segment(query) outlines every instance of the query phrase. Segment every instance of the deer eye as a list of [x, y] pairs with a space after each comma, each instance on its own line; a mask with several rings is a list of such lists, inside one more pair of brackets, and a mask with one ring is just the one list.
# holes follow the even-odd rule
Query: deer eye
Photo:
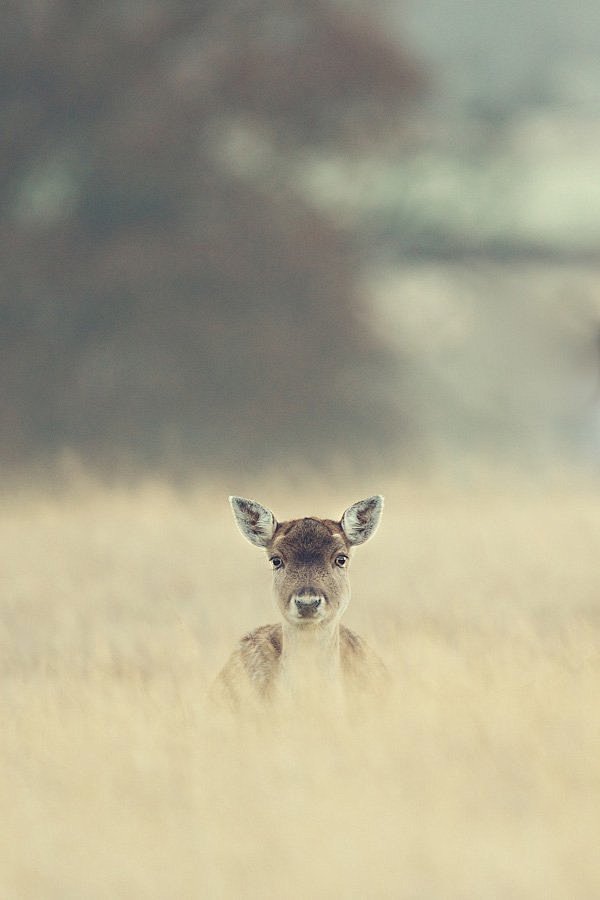
[[270, 559], [270, 561], [274, 569], [281, 569], [283, 566], [283, 562], [282, 558], [278, 556], [275, 556]]
[[349, 557], [343, 554], [341, 554], [335, 557], [335, 565], [339, 567], [340, 568], [344, 568], [346, 565]]

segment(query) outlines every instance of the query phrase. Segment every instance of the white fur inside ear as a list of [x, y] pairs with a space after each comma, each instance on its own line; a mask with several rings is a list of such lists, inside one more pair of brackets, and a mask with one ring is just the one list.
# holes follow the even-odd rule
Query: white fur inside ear
[[277, 523], [272, 512], [255, 501], [235, 496], [230, 496], [229, 500], [238, 526], [244, 537], [256, 546], [264, 548], [268, 545], [277, 527]]
[[357, 545], [365, 542], [373, 536], [379, 524], [383, 508], [383, 497], [379, 494], [353, 504], [345, 512], [341, 521], [342, 528], [351, 545]]

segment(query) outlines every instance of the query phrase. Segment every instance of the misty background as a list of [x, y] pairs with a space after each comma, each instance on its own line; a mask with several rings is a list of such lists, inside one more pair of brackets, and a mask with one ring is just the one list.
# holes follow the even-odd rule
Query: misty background
[[0, 447], [5, 470], [55, 464], [67, 455], [101, 471], [191, 471], [227, 467], [257, 468], [300, 460], [324, 469], [346, 458], [362, 464], [432, 465], [473, 456], [537, 465], [543, 462], [595, 466], [600, 446], [600, 15], [597, 3], [477, 2], [334, 3], [326, 0], [165, 2], [38, 2], [6, 5], [0, 15], [0, 279]]

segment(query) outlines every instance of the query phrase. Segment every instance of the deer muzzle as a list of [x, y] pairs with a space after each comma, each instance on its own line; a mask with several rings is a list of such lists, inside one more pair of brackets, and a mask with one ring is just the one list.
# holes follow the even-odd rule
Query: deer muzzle
[[319, 608], [324, 600], [323, 596], [312, 592], [308, 593], [301, 593], [293, 595], [292, 599], [298, 613], [301, 618], [310, 618], [316, 616]]

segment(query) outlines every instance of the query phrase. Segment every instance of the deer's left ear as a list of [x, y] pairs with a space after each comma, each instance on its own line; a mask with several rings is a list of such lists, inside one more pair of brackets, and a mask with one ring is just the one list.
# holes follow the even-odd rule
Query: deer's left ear
[[351, 505], [344, 513], [341, 520], [341, 527], [351, 545], [356, 545], [364, 543], [373, 536], [379, 524], [383, 508], [383, 496], [376, 495]]

